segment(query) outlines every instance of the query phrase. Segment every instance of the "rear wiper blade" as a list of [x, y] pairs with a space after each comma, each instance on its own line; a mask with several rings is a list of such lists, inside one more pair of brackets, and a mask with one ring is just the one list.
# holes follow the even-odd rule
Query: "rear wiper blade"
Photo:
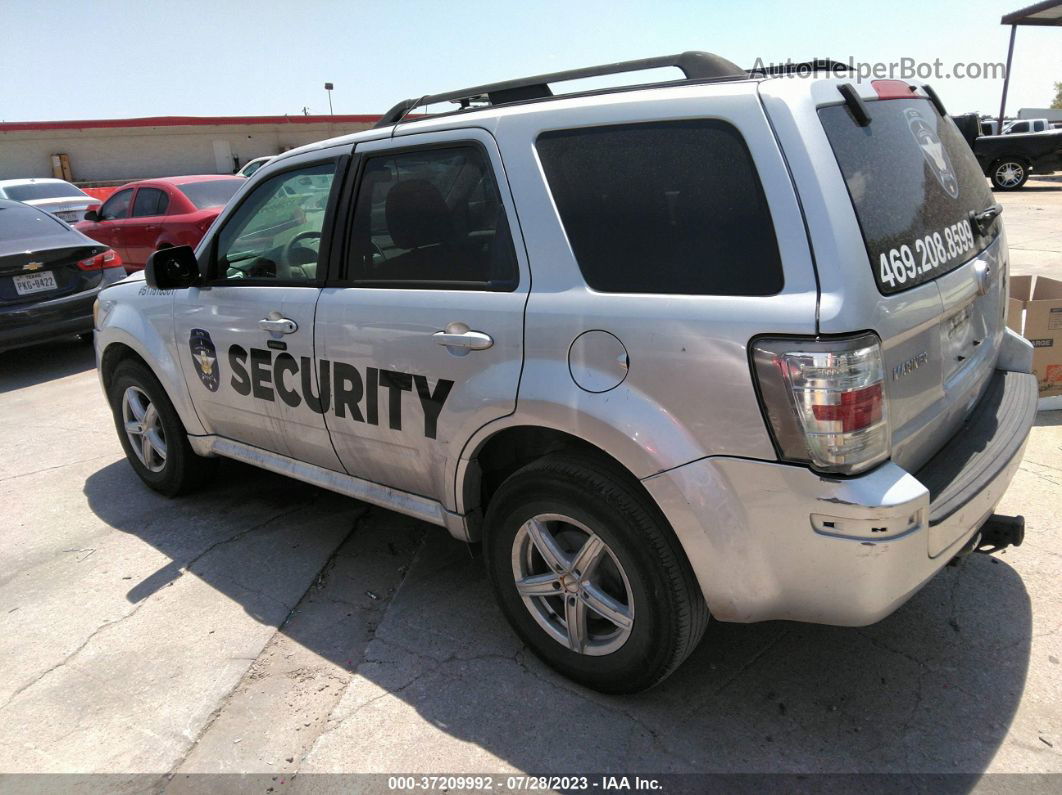
[[970, 222], [974, 232], [980, 235], [985, 235], [993, 222], [1003, 212], [1003, 208], [1000, 204], [995, 204], [990, 207], [980, 212], [970, 211], [969, 216]]

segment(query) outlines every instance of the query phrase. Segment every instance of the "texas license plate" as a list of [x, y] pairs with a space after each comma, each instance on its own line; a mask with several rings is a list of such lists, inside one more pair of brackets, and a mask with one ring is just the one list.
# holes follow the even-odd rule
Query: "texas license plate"
[[54, 273], [50, 271], [45, 271], [37, 274], [16, 275], [12, 276], [15, 288], [18, 295], [25, 295], [57, 289], [57, 284]]

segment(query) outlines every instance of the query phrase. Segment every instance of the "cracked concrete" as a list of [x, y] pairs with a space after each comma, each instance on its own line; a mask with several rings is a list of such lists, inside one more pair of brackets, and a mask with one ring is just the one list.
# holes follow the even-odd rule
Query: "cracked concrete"
[[[712, 623], [701, 646], [672, 678], [648, 693], [628, 698], [601, 696], [557, 676], [522, 646], [499, 615], [478, 559], [443, 531], [260, 471], [225, 462], [210, 489], [171, 501], [145, 490], [124, 462], [85, 346], [61, 343], [3, 355], [0, 373], [0, 502], [7, 518], [0, 554], [0, 772], [55, 771], [114, 774], [106, 788], [145, 791], [194, 789], [202, 773], [253, 773], [269, 788], [315, 788], [312, 772], [489, 773], [520, 772], [1062, 772], [1062, 517], [1058, 513], [1062, 444], [1062, 412], [1041, 413], [1020, 469], [999, 510], [1027, 516], [1027, 539], [1022, 547], [946, 569], [897, 613], [871, 628], [845, 629], [778, 622], [749, 626]], [[1015, 252], [1033, 251], [1048, 235], [1036, 208], [1056, 199], [1041, 192], [1002, 195]]]

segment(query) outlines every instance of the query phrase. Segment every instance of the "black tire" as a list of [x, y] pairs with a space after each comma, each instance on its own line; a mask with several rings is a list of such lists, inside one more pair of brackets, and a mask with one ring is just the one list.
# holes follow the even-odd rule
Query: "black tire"
[[1010, 158], [1005, 158], [993, 164], [989, 176], [993, 189], [1005, 191], [1017, 190], [1023, 187], [1029, 177], [1029, 166], [1021, 160]]
[[[491, 499], [485, 519], [484, 556], [494, 593], [510, 625], [535, 654], [566, 677], [596, 690], [609, 693], [635, 693], [651, 687], [670, 675], [700, 642], [708, 619], [708, 609], [683, 550], [665, 518], [632, 477], [617, 466], [596, 457], [574, 453], [555, 453], [530, 463], [507, 478]], [[573, 519], [595, 532], [612, 552], [633, 598], [633, 621], [625, 641], [615, 650], [593, 656], [575, 651], [545, 631], [516, 588], [514, 548], [519, 549], [518, 536], [525, 522], [544, 514], [559, 514]], [[561, 610], [566, 598], [561, 592]]]
[[[197, 456], [189, 444], [185, 428], [161, 384], [150, 370], [140, 362], [128, 360], [118, 365], [111, 380], [108, 396], [119, 438], [130, 464], [139, 477], [152, 489], [170, 497], [189, 492], [206, 482], [216, 470], [217, 459]], [[157, 412], [166, 449], [165, 459], [159, 471], [152, 471], [138, 456], [126, 431], [123, 415], [123, 397], [131, 386], [145, 393]]]

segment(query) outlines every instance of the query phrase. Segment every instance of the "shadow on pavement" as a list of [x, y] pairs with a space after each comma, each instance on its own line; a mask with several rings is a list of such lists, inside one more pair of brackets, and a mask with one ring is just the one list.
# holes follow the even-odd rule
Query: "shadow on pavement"
[[12, 350], [0, 353], [0, 393], [8, 392], [90, 370], [96, 366], [93, 347], [90, 342], [71, 337], [30, 347]]
[[1034, 427], [1055, 426], [1062, 425], [1062, 410], [1053, 410], [1049, 411], [1039, 411], [1035, 416], [1034, 423]]
[[[181, 576], [195, 575], [304, 647], [359, 674], [344, 696], [344, 713], [351, 716], [320, 737], [305, 769], [399, 771], [419, 770], [427, 742], [438, 767], [464, 768], [461, 754], [488, 753], [521, 770], [536, 772], [980, 772], [986, 769], [1005, 736], [1023, 690], [1030, 654], [1031, 612], [1029, 597], [1018, 574], [1000, 559], [974, 555], [961, 566], [945, 569], [896, 614], [874, 626], [856, 629], [777, 622], [754, 625], [712, 623], [701, 646], [671, 678], [647, 693], [623, 699], [586, 691], [556, 675], [523, 649], [496, 609], [480, 560], [442, 531], [375, 508], [357, 532], [377, 534], [370, 556], [409, 558], [423, 535], [421, 550], [375, 631], [311, 612], [332, 610], [339, 597], [300, 604], [300, 619], [288, 621], [294, 605], [278, 604], [269, 593], [289, 551], [269, 542], [272, 529], [292, 512], [340, 512], [358, 505], [342, 497], [236, 463], [222, 462], [215, 487], [173, 502], [146, 490], [123, 460], [93, 473], [83, 487], [92, 509], [103, 521], [156, 547], [172, 562], [130, 589], [128, 599], [141, 600]], [[352, 605], [371, 597], [372, 583], [350, 571], [333, 584]], [[401, 705], [413, 706], [423, 721], [403, 722], [400, 734], [385, 728], [401, 718]], [[282, 517], [247, 529], [248, 515]]]

